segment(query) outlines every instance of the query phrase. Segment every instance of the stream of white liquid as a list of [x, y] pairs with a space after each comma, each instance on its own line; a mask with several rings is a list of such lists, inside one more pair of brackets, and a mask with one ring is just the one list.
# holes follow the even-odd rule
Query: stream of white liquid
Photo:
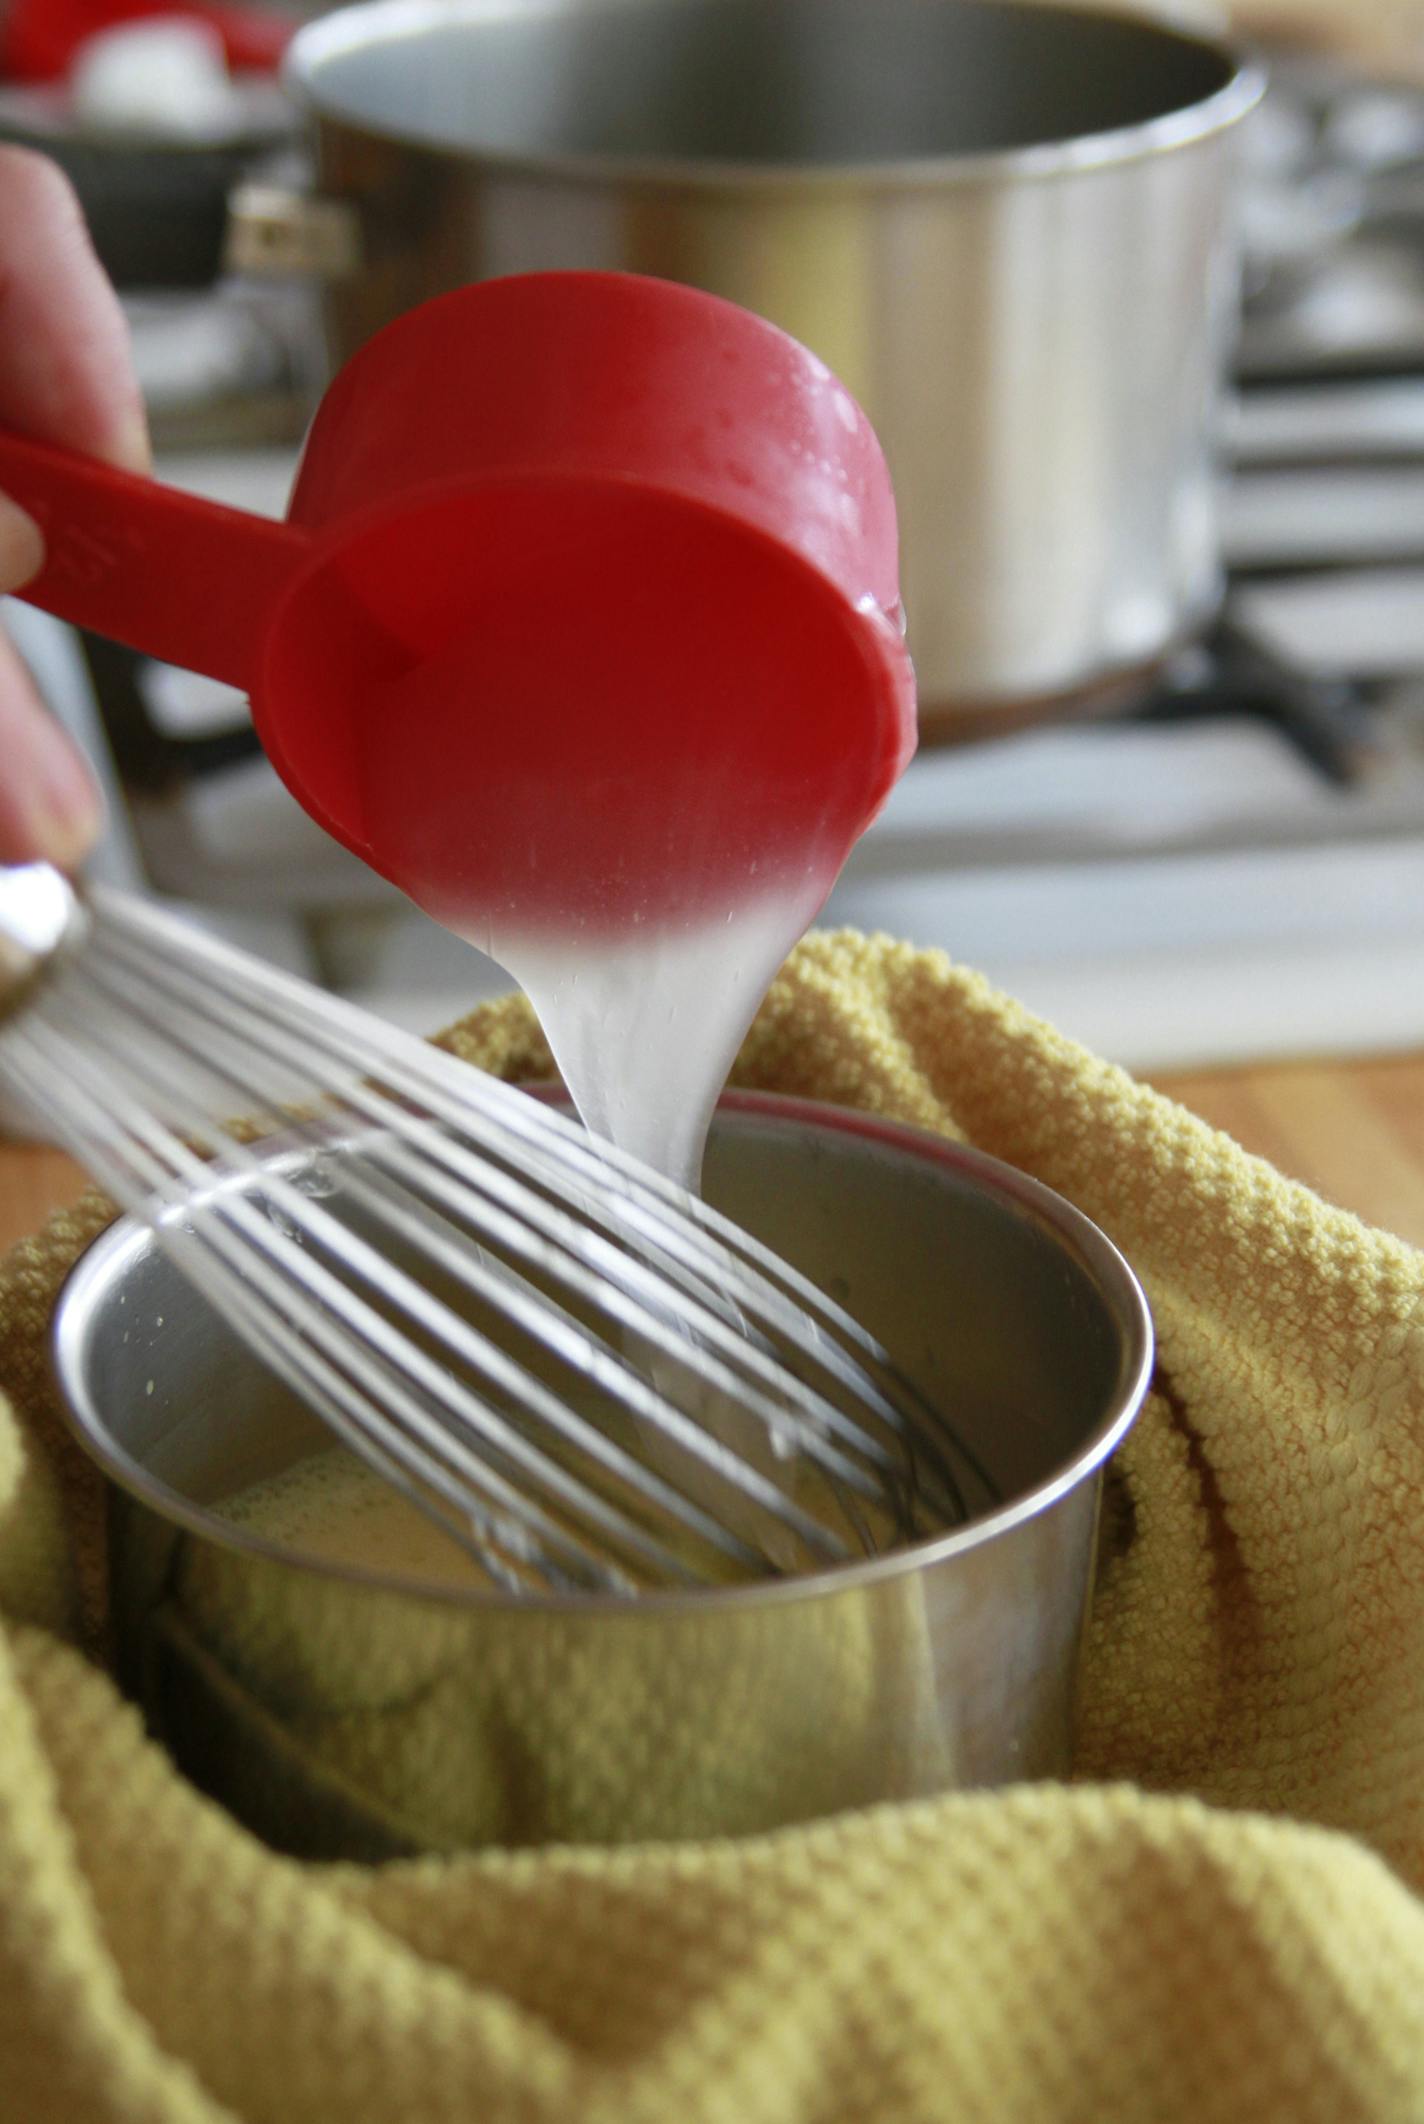
[[[590, 1131], [697, 1194], [708, 1129], [731, 1064], [772, 980], [825, 896], [805, 875], [793, 887], [744, 902], [710, 923], [635, 931], [615, 942], [493, 937], [491, 952], [520, 983], [538, 1017], [565, 1085]], [[651, 1382], [724, 1444], [774, 1480], [779, 1476], [773, 1446], [754, 1417], [656, 1352], [629, 1344], [624, 1353], [647, 1366]], [[644, 1457], [718, 1517], [726, 1517], [729, 1502], [719, 1483], [690, 1466], [657, 1425], [638, 1423]], [[780, 1539], [773, 1523], [764, 1537], [770, 1546]]]
[[[564, 942], [541, 937], [469, 936], [519, 980], [538, 1016], [568, 1090], [590, 1130], [696, 1192], [708, 1127], [731, 1063], [773, 977], [815, 914], [822, 895], [808, 880], [732, 911], [716, 923], [635, 933], [616, 943]], [[225, 1503], [223, 1510], [237, 1524], [317, 1557], [428, 1584], [461, 1587], [490, 1582], [479, 1566], [400, 1495], [339, 1446], [307, 1458]], [[768, 1475], [777, 1476], [780, 1451], [748, 1415], [707, 1390], [696, 1400], [699, 1419]], [[646, 1457], [698, 1495], [698, 1482], [657, 1431], [640, 1426]], [[689, 1381], [653, 1356], [651, 1375], [688, 1406]], [[725, 1500], [711, 1484], [701, 1501], [725, 1512]]]
[[482, 936], [477, 940], [519, 981], [540, 1022], [568, 1091], [589, 1130], [696, 1193], [708, 1127], [729, 1069], [769, 984], [813, 917], [821, 896], [803, 881], [796, 889], [744, 904], [708, 925], [636, 930], [618, 941], [555, 940], [545, 936]]

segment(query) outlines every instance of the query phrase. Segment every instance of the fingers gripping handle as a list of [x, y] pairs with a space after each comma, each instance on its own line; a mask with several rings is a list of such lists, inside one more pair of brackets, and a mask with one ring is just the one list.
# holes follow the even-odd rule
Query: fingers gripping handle
[[42, 571], [15, 594], [56, 616], [154, 657], [248, 689], [270, 613], [310, 550], [309, 537], [288, 525], [216, 504], [61, 449], [0, 430], [0, 489], [36, 520], [45, 536], [46, 560]]

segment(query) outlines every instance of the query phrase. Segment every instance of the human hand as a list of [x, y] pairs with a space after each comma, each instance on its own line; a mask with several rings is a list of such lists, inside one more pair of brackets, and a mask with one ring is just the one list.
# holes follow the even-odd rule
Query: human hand
[[[149, 438], [120, 302], [94, 254], [77, 199], [58, 165], [34, 151], [0, 144], [0, 424], [138, 472], [149, 469]], [[103, 804], [90, 769], [56, 720], [39, 704], [18, 654], [0, 635], [0, 863], [46, 860], [68, 870], [84, 856], [100, 828]], [[30, 517], [0, 494], [0, 593], [17, 590], [37, 573], [44, 559], [43, 535]]]

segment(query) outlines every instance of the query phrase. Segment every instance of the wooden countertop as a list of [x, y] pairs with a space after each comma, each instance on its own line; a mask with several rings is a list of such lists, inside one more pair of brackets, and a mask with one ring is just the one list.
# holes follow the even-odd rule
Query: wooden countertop
[[[1154, 1083], [1290, 1176], [1301, 1179], [1326, 1198], [1424, 1248], [1424, 1054], [1344, 1062], [1314, 1061], [1186, 1074], [1155, 1074]], [[52, 1210], [75, 1198], [83, 1183], [77, 1168], [62, 1153], [0, 1142], [0, 1251], [38, 1226]]]
[[1320, 1196], [1424, 1248], [1424, 1051], [1410, 1055], [1338, 1062], [1321, 1060], [1188, 1074], [1154, 1074], [1153, 1083], [1292, 1178], [1304, 1181]]

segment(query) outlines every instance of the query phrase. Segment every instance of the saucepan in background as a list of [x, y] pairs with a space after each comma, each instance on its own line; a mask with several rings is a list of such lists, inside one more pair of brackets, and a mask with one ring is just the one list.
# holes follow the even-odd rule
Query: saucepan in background
[[1221, 593], [1213, 507], [1212, 412], [1236, 305], [1232, 210], [1236, 131], [1263, 86], [1256, 70], [1214, 40], [1157, 20], [1011, 0], [380, 0], [308, 23], [290, 49], [286, 79], [313, 127], [321, 197], [247, 196], [234, 220], [229, 257], [245, 267], [308, 264], [330, 275], [325, 308], [333, 361], [421, 298], [468, 279], [535, 268], [623, 268], [701, 284], [771, 318], [818, 352], [862, 400], [885, 443], [900, 503], [907, 608], [926, 728], [967, 735], [1090, 700], [1104, 700], [1207, 618]]

